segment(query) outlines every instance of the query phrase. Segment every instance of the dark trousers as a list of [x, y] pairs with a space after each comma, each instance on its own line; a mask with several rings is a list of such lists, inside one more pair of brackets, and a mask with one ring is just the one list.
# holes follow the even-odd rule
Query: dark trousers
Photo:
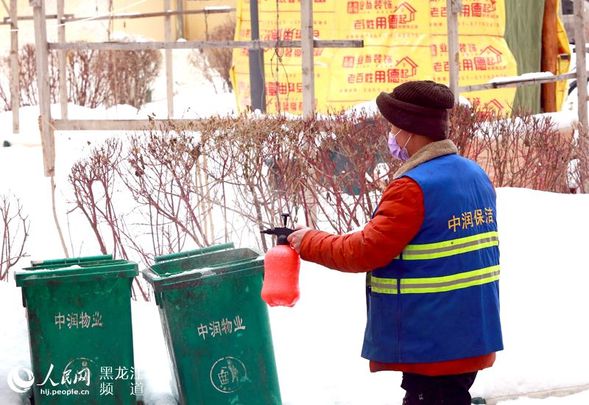
[[463, 374], [440, 376], [430, 376], [408, 373], [403, 373], [402, 383], [401, 387], [407, 392], [403, 400], [403, 405], [471, 405], [471, 399], [469, 390], [475, 380], [477, 372]]

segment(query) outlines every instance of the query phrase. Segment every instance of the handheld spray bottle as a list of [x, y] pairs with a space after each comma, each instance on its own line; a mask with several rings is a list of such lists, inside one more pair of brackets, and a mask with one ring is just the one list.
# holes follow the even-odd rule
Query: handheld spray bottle
[[264, 260], [264, 280], [261, 294], [264, 301], [271, 306], [284, 306], [293, 307], [298, 300], [299, 296], [299, 280], [300, 258], [294, 249], [293, 250], [286, 239], [294, 230], [286, 227], [289, 214], [282, 214], [283, 223], [284, 227], [279, 227], [263, 230], [262, 233], [273, 235], [277, 236], [277, 244], [266, 253]]

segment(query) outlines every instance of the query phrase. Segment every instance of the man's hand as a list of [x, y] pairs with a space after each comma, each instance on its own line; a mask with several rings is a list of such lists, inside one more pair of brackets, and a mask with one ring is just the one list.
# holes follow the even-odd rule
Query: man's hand
[[300, 254], [300, 249], [302, 240], [304, 236], [311, 228], [306, 227], [301, 225], [297, 225], [294, 232], [289, 235], [287, 239], [293, 249], [299, 254]]

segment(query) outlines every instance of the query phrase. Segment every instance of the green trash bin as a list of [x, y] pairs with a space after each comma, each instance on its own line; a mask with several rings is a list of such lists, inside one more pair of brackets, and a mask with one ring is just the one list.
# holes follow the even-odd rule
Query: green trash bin
[[184, 405], [268, 405], [281, 404], [280, 390], [277, 375], [267, 308], [261, 297], [263, 270], [263, 258], [250, 249], [233, 249], [231, 245], [217, 245], [200, 251], [192, 251], [191, 257], [180, 254], [178, 258], [158, 261], [142, 273], [153, 287], [167, 346], [174, 368], [180, 403]]
[[27, 312], [32, 370], [34, 378], [32, 394], [35, 405], [58, 404], [136, 404], [136, 395], [139, 385], [135, 384], [131, 315], [131, 283], [138, 273], [136, 264], [123, 260], [113, 260], [110, 255], [70, 259], [59, 259], [35, 262], [30, 266], [15, 273], [16, 285], [22, 288], [23, 303]]

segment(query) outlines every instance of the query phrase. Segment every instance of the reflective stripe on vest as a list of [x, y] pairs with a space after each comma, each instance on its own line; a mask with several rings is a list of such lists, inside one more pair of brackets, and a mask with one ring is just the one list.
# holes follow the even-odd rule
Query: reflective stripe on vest
[[478, 250], [494, 246], [498, 246], [498, 232], [493, 231], [455, 239], [434, 243], [410, 245], [406, 246], [402, 253], [401, 258], [404, 260], [423, 260], [441, 258], [454, 255]]
[[401, 294], [434, 293], [443, 292], [461, 289], [490, 283], [498, 280], [500, 275], [500, 265], [496, 265], [480, 269], [451, 275], [438, 277], [418, 278], [410, 278], [400, 279], [400, 288], [398, 288], [397, 280], [388, 278], [379, 278], [371, 275], [369, 282], [372, 292], [384, 294], [397, 294], [399, 291]]
[[397, 294], [397, 279], [383, 278], [376, 277], [371, 275], [367, 280], [372, 292], [384, 294]]

